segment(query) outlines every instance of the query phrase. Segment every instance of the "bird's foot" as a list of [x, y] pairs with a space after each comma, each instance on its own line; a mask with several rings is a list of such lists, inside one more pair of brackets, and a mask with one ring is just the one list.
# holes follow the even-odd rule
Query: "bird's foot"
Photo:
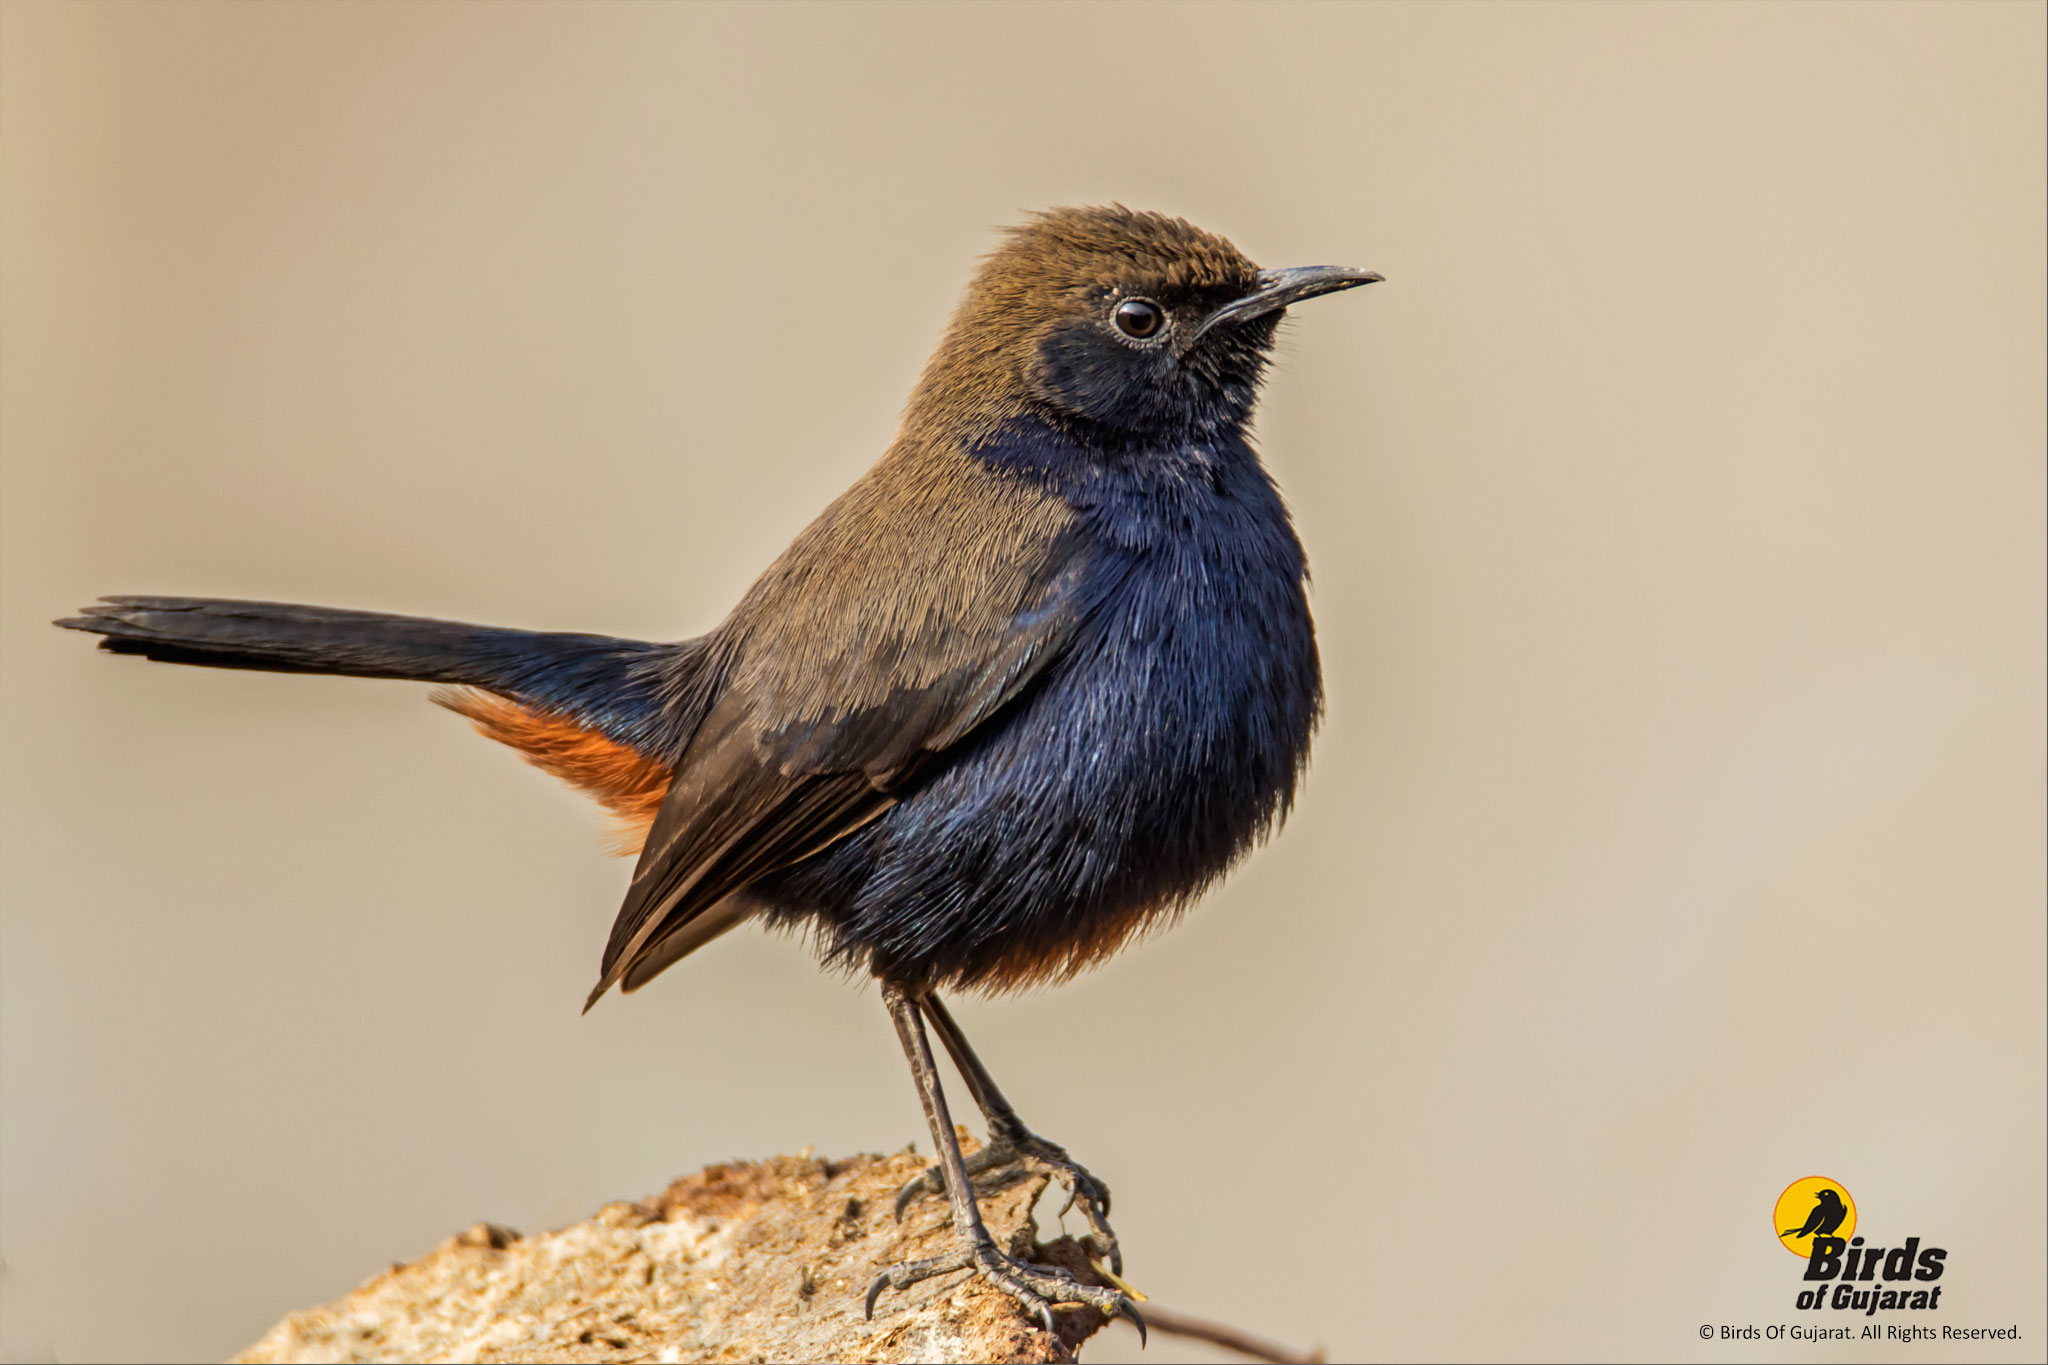
[[1038, 1265], [1005, 1255], [993, 1243], [981, 1241], [941, 1257], [898, 1264], [883, 1272], [869, 1285], [864, 1302], [864, 1315], [871, 1320], [876, 1303], [884, 1289], [900, 1291], [933, 1276], [958, 1270], [972, 1270], [1012, 1297], [1048, 1334], [1057, 1334], [1052, 1312], [1053, 1305], [1080, 1304], [1094, 1307], [1106, 1317], [1123, 1317], [1139, 1330], [1142, 1344], [1147, 1327], [1131, 1297], [1117, 1290], [1083, 1283], [1066, 1270]]
[[[965, 1158], [965, 1167], [978, 1195], [1033, 1175], [1043, 1175], [1062, 1183], [1070, 1193], [1060, 1212], [1061, 1218], [1070, 1210], [1079, 1210], [1090, 1229], [1078, 1242], [1096, 1261], [1104, 1262], [1115, 1277], [1122, 1274], [1122, 1258], [1118, 1239], [1107, 1221], [1111, 1200], [1109, 1188], [1057, 1144], [1019, 1127], [992, 1132], [990, 1143]], [[935, 1164], [900, 1188], [895, 1199], [895, 1216], [899, 1221], [912, 1200], [924, 1194], [943, 1195], [944, 1185], [940, 1167]]]

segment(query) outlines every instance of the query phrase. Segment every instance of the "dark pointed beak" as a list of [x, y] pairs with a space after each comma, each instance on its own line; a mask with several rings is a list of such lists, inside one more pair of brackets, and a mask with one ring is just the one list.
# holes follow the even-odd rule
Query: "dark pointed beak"
[[1219, 325], [1243, 322], [1317, 296], [1381, 281], [1383, 277], [1379, 273], [1338, 266], [1308, 266], [1260, 271], [1257, 290], [1227, 304], [1208, 317], [1196, 331], [1197, 338]]

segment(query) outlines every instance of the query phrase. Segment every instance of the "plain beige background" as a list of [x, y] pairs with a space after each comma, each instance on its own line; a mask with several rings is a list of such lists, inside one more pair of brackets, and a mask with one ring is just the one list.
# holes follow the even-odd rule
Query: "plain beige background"
[[[1815, 1171], [1846, 1182], [1871, 1234], [1950, 1248], [1941, 1324], [2020, 1327], [2010, 1358], [2041, 1358], [2044, 1338], [2043, 12], [2039, 4], [849, 7], [8, 4], [0, 12], [5, 872], [0, 971], [0, 1346], [10, 1358], [214, 1357], [480, 1217], [538, 1229], [728, 1156], [897, 1148], [924, 1135], [908, 1079], [873, 993], [818, 974], [798, 944], [741, 934], [634, 997], [576, 1016], [628, 869], [602, 856], [598, 814], [401, 685], [224, 674], [107, 659], [43, 623], [104, 591], [236, 594], [668, 638], [709, 628], [790, 535], [876, 455], [990, 228], [1039, 205], [1112, 200], [1187, 214], [1268, 263], [1355, 262], [1390, 282], [1299, 310], [1259, 425], [1311, 551], [1331, 702], [1307, 795], [1288, 830], [1180, 928], [1061, 992], [965, 1008], [967, 1025], [1027, 1114], [1111, 1181], [1134, 1280], [1160, 1300], [1354, 1357], [1995, 1359], [2000, 1348], [1738, 1346], [1700, 1341], [1699, 1325], [1792, 1322], [1799, 1267], [1769, 1236], [1776, 1193]], [[1120, 1328], [1092, 1355], [1131, 1357]]]

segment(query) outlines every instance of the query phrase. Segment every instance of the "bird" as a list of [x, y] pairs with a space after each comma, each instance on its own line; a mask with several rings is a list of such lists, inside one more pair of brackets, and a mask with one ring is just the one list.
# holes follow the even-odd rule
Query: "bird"
[[1816, 1192], [1816, 1205], [1799, 1228], [1783, 1230], [1781, 1236], [1789, 1238], [1803, 1238], [1809, 1236], [1831, 1236], [1838, 1230], [1849, 1212], [1841, 1197], [1834, 1189], [1823, 1187]]
[[[98, 634], [101, 650], [190, 665], [435, 682], [434, 699], [608, 808], [637, 860], [584, 1010], [616, 986], [629, 993], [736, 926], [749, 923], [808, 935], [826, 966], [874, 978], [909, 1065], [938, 1159], [898, 1193], [897, 1216], [923, 1195], [946, 1198], [955, 1236], [944, 1255], [893, 1265], [869, 1284], [863, 1306], [945, 1271], [974, 1271], [1051, 1331], [1053, 1305], [1083, 1305], [1145, 1325], [1123, 1275], [1107, 1184], [1025, 1123], [975, 1054], [940, 993], [1005, 993], [1063, 981], [1176, 918], [1283, 821], [1293, 804], [1324, 704], [1305, 553], [1284, 500], [1254, 446], [1250, 425], [1282, 317], [1296, 304], [1383, 278], [1348, 266], [1261, 269], [1227, 240], [1177, 217], [1115, 205], [1046, 209], [1007, 229], [977, 268], [879, 461], [803, 530], [714, 629], [667, 644], [263, 601], [136, 595], [105, 597], [55, 625]], [[1103, 1285], [996, 1247], [976, 1205], [977, 1188], [1024, 1171], [1061, 1182], [1090, 1229], [1082, 1239]], [[933, 1033], [953, 1059], [990, 1132], [972, 1159], [963, 1156], [929, 1042]]]

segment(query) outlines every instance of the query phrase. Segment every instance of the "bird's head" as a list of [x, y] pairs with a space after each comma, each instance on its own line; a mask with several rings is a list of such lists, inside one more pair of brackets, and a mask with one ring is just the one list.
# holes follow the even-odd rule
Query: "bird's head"
[[1292, 303], [1381, 279], [1371, 272], [1332, 265], [1263, 271], [1223, 238], [1174, 217], [1113, 206], [1051, 209], [1008, 231], [1007, 240], [983, 262], [913, 399], [911, 419], [972, 430], [1026, 410], [1142, 441], [1239, 425], [1249, 416], [1282, 311]]

